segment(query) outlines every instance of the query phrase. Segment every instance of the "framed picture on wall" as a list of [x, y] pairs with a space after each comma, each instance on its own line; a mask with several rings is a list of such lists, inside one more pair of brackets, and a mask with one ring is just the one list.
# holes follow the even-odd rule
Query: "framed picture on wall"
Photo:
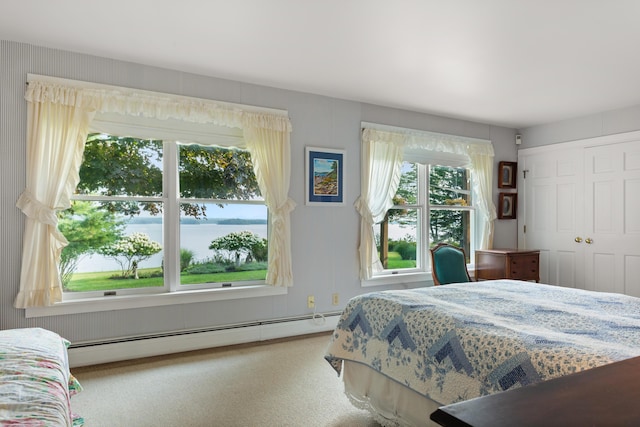
[[517, 209], [517, 193], [499, 193], [498, 219], [516, 219]]
[[516, 188], [517, 168], [517, 162], [513, 162], [501, 161], [499, 162], [498, 179], [498, 188]]
[[305, 174], [307, 181], [305, 186], [306, 190], [306, 205], [344, 205], [344, 167], [346, 154], [344, 150], [310, 147], [306, 147], [306, 151]]

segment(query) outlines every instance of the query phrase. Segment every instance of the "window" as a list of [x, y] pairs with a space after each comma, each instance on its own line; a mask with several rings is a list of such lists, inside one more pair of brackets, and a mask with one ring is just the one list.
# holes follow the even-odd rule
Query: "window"
[[475, 234], [473, 217], [474, 209], [471, 188], [471, 170], [464, 168], [447, 166], [429, 165], [429, 248], [438, 243], [448, 243], [463, 248], [467, 256], [467, 263], [471, 262], [469, 258], [473, 250], [472, 239]]
[[[83, 293], [82, 297], [149, 292], [159, 288], [178, 289], [164, 269], [165, 264], [178, 266], [179, 278], [176, 282], [184, 289], [204, 288], [263, 283], [267, 273], [268, 221], [267, 210], [256, 180], [250, 155], [247, 151], [232, 148], [108, 135], [102, 132], [88, 135], [80, 173], [80, 177], [71, 208], [60, 213], [60, 229], [70, 243], [62, 251], [60, 267], [64, 292]], [[174, 224], [179, 224], [176, 234], [172, 232]]]
[[[69, 294], [100, 297], [132, 293], [183, 294], [178, 298], [151, 298], [123, 300], [121, 308], [201, 301], [203, 293], [182, 293], [178, 291], [256, 282], [279, 287], [292, 286], [290, 214], [295, 205], [288, 196], [290, 173], [290, 123], [285, 111], [274, 110], [40, 76], [29, 75], [26, 95], [29, 127], [27, 138], [27, 186], [16, 204], [26, 215], [23, 255], [20, 289], [14, 304], [16, 308], [38, 308], [56, 304]], [[257, 227], [254, 233], [239, 233], [231, 239], [209, 240], [211, 258], [224, 261], [225, 270], [238, 270], [239, 264], [254, 264], [255, 268], [239, 277], [218, 275], [215, 280], [208, 276], [206, 282], [181, 275], [180, 259], [190, 268], [200, 257], [180, 250], [187, 240], [188, 221], [209, 221], [222, 229], [234, 221]], [[73, 283], [91, 292], [63, 292], [62, 282], [66, 277], [71, 283], [81, 257], [98, 254], [117, 264], [115, 276], [137, 278], [133, 286], [112, 279], [99, 285], [91, 278], [84, 284]], [[225, 291], [227, 299], [237, 295], [258, 296], [284, 293], [241, 285], [249, 291]], [[84, 297], [87, 311], [115, 308]], [[73, 243], [62, 258], [60, 254], [70, 239]], [[141, 233], [132, 232], [136, 227], [148, 230]], [[43, 312], [35, 315], [61, 314], [57, 312]], [[224, 218], [222, 211], [236, 216]]]
[[114, 295], [130, 288], [145, 289], [160, 288], [164, 287], [162, 270], [165, 245], [162, 226], [167, 199], [163, 190], [163, 142], [95, 133], [88, 136], [79, 173], [79, 182], [72, 197], [71, 207], [58, 213], [58, 227], [68, 241], [68, 245], [62, 250], [60, 268], [63, 290], [70, 293], [86, 293], [82, 296]]
[[179, 164], [180, 225], [179, 230], [180, 254], [180, 284], [184, 286], [191, 285], [214, 286], [263, 282], [266, 276], [268, 255], [268, 211], [256, 180], [250, 154], [242, 150], [194, 144], [178, 144]]
[[401, 271], [407, 272], [424, 270], [430, 263], [427, 249], [441, 242], [448, 243], [464, 248], [468, 258], [472, 251], [471, 239], [474, 234], [473, 225], [473, 208], [470, 183], [470, 171], [464, 168], [403, 162], [400, 182], [395, 196], [393, 200], [394, 204], [388, 211], [384, 221], [375, 227], [379, 229], [379, 233], [376, 237], [377, 247], [384, 270], [381, 274], [396, 274]]
[[492, 238], [493, 224], [496, 214], [492, 200], [493, 148], [489, 141], [367, 123], [363, 123], [362, 138], [362, 193], [355, 205], [361, 217], [360, 274], [363, 286], [428, 280], [427, 274], [430, 270], [429, 247], [441, 241], [463, 247], [470, 258], [477, 248], [487, 248]]

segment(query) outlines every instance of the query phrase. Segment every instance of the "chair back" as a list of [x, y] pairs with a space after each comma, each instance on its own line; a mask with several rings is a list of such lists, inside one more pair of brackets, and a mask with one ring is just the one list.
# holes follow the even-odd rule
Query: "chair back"
[[432, 270], [432, 274], [434, 285], [442, 285], [452, 283], [470, 282], [471, 280], [466, 265], [466, 255], [464, 249], [444, 243], [440, 243], [431, 249]]

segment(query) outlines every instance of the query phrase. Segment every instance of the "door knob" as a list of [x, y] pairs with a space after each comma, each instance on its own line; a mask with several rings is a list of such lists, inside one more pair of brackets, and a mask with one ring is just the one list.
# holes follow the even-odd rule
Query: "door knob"
[[594, 243], [592, 242], [594, 241], [590, 238], [586, 238], [585, 241], [585, 243], [590, 244]]
[[575, 242], [580, 243], [582, 242], [582, 238], [580, 237], [576, 237], [574, 240]]

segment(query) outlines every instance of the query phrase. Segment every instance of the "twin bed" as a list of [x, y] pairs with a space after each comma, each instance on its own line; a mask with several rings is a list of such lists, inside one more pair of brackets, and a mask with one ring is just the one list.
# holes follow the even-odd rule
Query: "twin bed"
[[407, 290], [374, 292], [353, 298], [345, 308], [333, 335], [325, 357], [345, 382], [345, 391], [354, 405], [369, 410], [383, 426], [428, 425], [430, 414], [440, 406], [536, 383], [640, 355], [640, 299], [620, 294], [601, 293], [514, 280], [496, 280]]
[[0, 330], [0, 425], [23, 426], [80, 426], [84, 424], [84, 420], [72, 412], [70, 400], [72, 396], [81, 390], [81, 386], [69, 371], [67, 349], [69, 342], [53, 332], [39, 328]]

